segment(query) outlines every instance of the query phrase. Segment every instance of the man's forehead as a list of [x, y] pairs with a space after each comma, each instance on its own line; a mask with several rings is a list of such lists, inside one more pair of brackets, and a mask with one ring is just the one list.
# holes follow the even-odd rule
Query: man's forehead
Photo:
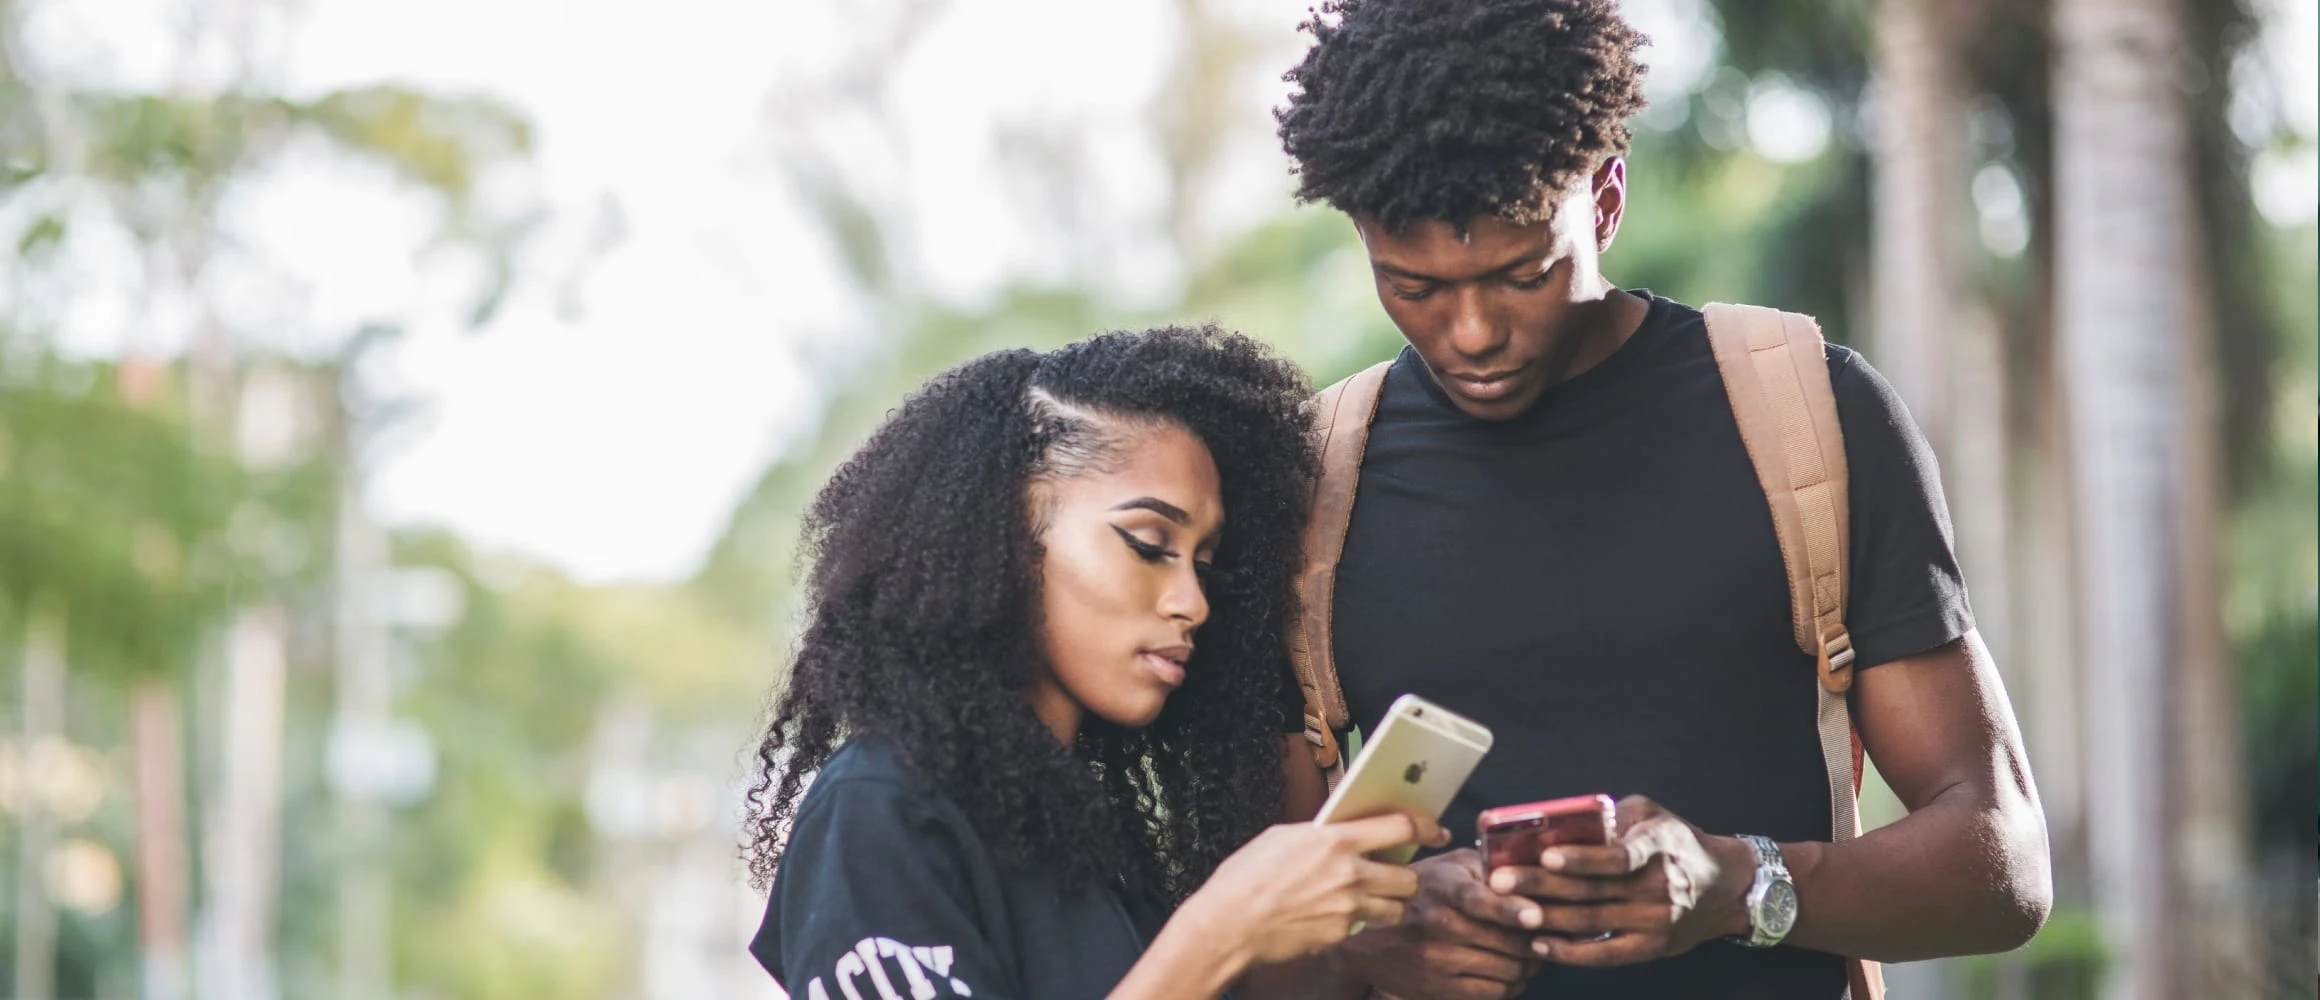
[[1549, 253], [1557, 243], [1551, 220], [1523, 225], [1488, 217], [1459, 224], [1438, 220], [1416, 220], [1396, 230], [1380, 226], [1372, 220], [1355, 220], [1373, 263], [1391, 269], [1435, 268], [1454, 261], [1461, 269], [1476, 268], [1487, 270], [1514, 264]]

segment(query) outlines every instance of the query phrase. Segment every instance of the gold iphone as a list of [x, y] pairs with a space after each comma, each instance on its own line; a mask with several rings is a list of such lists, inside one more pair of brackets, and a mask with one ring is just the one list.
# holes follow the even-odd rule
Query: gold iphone
[[[1395, 701], [1315, 818], [1320, 823], [1359, 819], [1399, 811], [1437, 821], [1493, 743], [1490, 729], [1416, 696], [1406, 694]], [[1405, 864], [1416, 854], [1413, 846], [1382, 853], [1377, 859]]]

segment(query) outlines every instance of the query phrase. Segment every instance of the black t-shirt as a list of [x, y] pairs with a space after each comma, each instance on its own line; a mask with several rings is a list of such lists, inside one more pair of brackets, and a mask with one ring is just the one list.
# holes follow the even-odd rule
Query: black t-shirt
[[954, 801], [926, 790], [884, 741], [862, 740], [844, 746], [818, 774], [799, 807], [761, 926], [749, 950], [796, 1000], [969, 997], [981, 1000], [1074, 1000], [1105, 995], [1125, 977], [1163, 921], [1160, 909], [1098, 885], [1068, 892], [1051, 873], [1000, 864]]
[[[1576, 794], [1646, 795], [1708, 831], [1804, 842], [1831, 839], [1826, 772], [1816, 735], [1816, 668], [1793, 642], [1786, 579], [1766, 500], [1736, 427], [1699, 311], [1641, 291], [1651, 305], [1638, 332], [1600, 365], [1548, 391], [1531, 412], [1503, 424], [1474, 420], [1455, 408], [1408, 349], [1390, 369], [1370, 436], [1335, 590], [1334, 653], [1354, 722], [1371, 731], [1396, 696], [1415, 692], [1491, 727], [1495, 745], [1443, 819], [1458, 840], [1469, 843], [1479, 809]], [[1850, 473], [1850, 630], [1864, 668], [1934, 648], [1972, 628], [1932, 453], [1889, 385], [1850, 349], [1827, 349]], [[1754, 950], [1714, 941], [1673, 960], [1602, 972], [1548, 965], [1526, 997], [1837, 998], [1845, 986], [1839, 958], [1793, 948]]]

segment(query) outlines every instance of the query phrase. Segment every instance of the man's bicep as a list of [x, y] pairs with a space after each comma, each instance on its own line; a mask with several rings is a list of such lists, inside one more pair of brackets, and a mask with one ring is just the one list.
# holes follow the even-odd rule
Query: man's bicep
[[1961, 786], [1986, 794], [2007, 790], [2033, 795], [2018, 725], [2003, 683], [1977, 631], [1963, 637], [1940, 647], [1856, 673], [1851, 704], [1865, 748], [1883, 778], [1910, 811], [1915, 811], [1946, 791]]

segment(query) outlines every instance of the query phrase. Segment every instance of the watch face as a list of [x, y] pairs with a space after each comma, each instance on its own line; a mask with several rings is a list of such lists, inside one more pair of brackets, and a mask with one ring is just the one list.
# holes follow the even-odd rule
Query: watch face
[[1753, 915], [1757, 929], [1763, 934], [1776, 939], [1786, 936], [1792, 928], [1797, 916], [1797, 900], [1794, 887], [1790, 882], [1783, 880], [1774, 882], [1768, 886]]

